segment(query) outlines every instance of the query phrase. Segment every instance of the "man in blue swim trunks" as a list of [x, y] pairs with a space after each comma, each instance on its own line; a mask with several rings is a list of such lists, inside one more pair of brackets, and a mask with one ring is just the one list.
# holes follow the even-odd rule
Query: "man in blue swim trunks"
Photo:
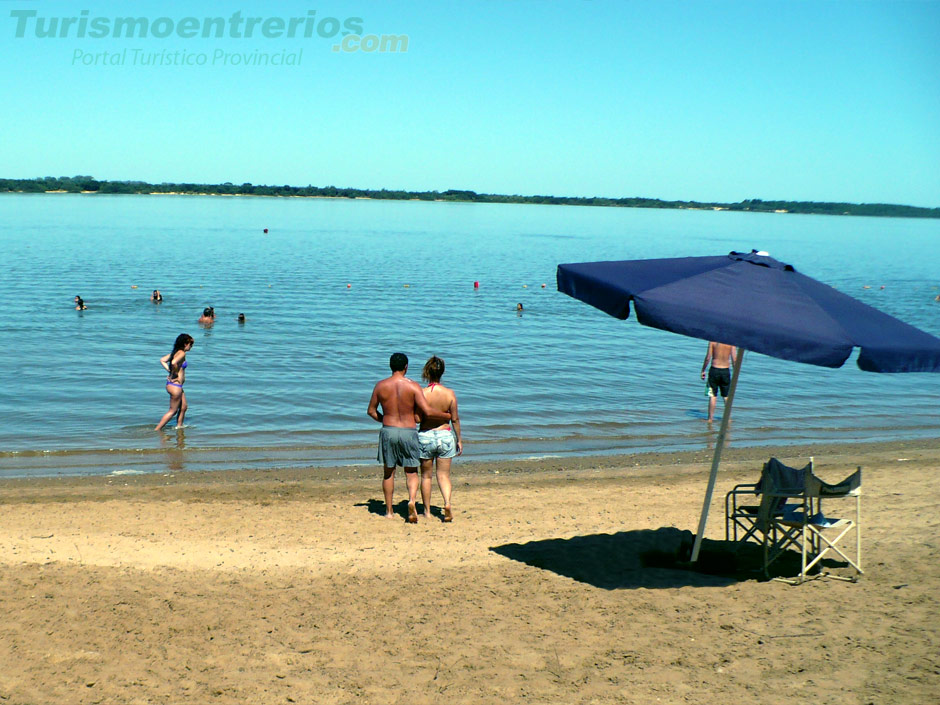
[[736, 347], [712, 341], [709, 344], [702, 368], [701, 376], [704, 380], [708, 369], [707, 391], [709, 399], [707, 421], [712, 423], [717, 402], [717, 396], [720, 391], [724, 403], [727, 399], [731, 378], [730, 365], [734, 363], [736, 358]]
[[394, 517], [393, 506], [394, 478], [396, 466], [402, 466], [405, 472], [409, 495], [408, 508], [408, 523], [417, 523], [418, 517], [415, 504], [420, 482], [418, 471], [420, 460], [420, 449], [415, 419], [416, 411], [422, 418], [435, 419], [439, 423], [450, 421], [450, 413], [434, 411], [426, 400], [420, 386], [415, 382], [406, 378], [408, 359], [404, 353], [394, 353], [390, 359], [391, 376], [378, 382], [375, 386], [368, 407], [368, 415], [383, 425], [379, 435], [378, 459], [383, 465], [383, 490], [386, 506], [386, 517]]

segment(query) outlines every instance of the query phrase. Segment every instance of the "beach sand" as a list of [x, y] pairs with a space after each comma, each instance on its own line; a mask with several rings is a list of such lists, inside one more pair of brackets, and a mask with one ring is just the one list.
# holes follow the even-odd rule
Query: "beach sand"
[[[762, 462], [772, 455], [794, 466], [814, 454], [821, 477], [836, 481], [863, 465], [863, 561], [866, 572], [856, 584], [821, 578], [798, 586], [757, 579], [753, 574], [713, 575], [648, 560], [674, 550], [684, 531], [695, 531], [709, 465], [708, 452], [483, 463], [456, 461], [453, 522], [385, 520], [377, 467], [0, 481], [0, 703], [604, 703], [940, 703], [940, 440], [849, 446], [730, 449], [725, 453], [707, 536], [723, 539], [723, 494], [737, 482], [755, 480]], [[404, 511], [405, 487], [400, 471], [395, 496]], [[439, 515], [441, 500], [435, 485], [434, 510]]]

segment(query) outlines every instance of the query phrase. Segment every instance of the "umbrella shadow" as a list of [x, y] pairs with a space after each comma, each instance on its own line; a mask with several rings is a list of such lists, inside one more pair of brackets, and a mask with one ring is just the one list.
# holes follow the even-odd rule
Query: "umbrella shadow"
[[[740, 544], [704, 539], [698, 562], [693, 564], [681, 560], [690, 554], [694, 534], [674, 527], [580, 536], [565, 539], [550, 539], [521, 543], [511, 543], [489, 548], [496, 554], [545, 570], [606, 590], [643, 588], [714, 587], [726, 586], [747, 580], [765, 579], [761, 570], [762, 548], [753, 543]], [[793, 567], [789, 565], [780, 565], [780, 570], [785, 573]]]

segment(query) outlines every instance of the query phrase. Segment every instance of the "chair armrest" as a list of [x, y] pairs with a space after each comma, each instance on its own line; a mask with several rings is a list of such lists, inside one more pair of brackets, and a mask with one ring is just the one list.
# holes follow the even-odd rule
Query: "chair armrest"
[[758, 489], [759, 483], [743, 483], [734, 486], [727, 494], [729, 495], [736, 494], [760, 494]]

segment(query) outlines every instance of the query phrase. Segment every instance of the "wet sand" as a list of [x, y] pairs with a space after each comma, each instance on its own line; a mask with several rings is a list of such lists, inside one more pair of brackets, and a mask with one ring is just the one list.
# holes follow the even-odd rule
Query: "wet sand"
[[940, 445], [940, 440], [847, 446], [729, 449], [724, 456], [707, 536], [723, 539], [723, 494], [737, 482], [755, 480], [761, 463], [772, 455], [795, 466], [814, 454], [818, 475], [836, 481], [863, 465], [863, 561], [866, 572], [856, 584], [822, 579], [795, 586], [765, 581], [745, 569], [707, 573], [648, 559], [668, 555], [697, 523], [711, 456], [706, 452], [476, 463], [456, 461], [453, 524], [440, 522], [440, 496], [435, 485], [432, 520], [411, 527], [404, 521], [405, 479], [398, 473], [398, 518], [385, 520], [378, 468], [332, 468], [4, 480], [0, 491], [0, 703], [433, 703], [707, 703], [743, 700], [764, 703], [940, 703]]

